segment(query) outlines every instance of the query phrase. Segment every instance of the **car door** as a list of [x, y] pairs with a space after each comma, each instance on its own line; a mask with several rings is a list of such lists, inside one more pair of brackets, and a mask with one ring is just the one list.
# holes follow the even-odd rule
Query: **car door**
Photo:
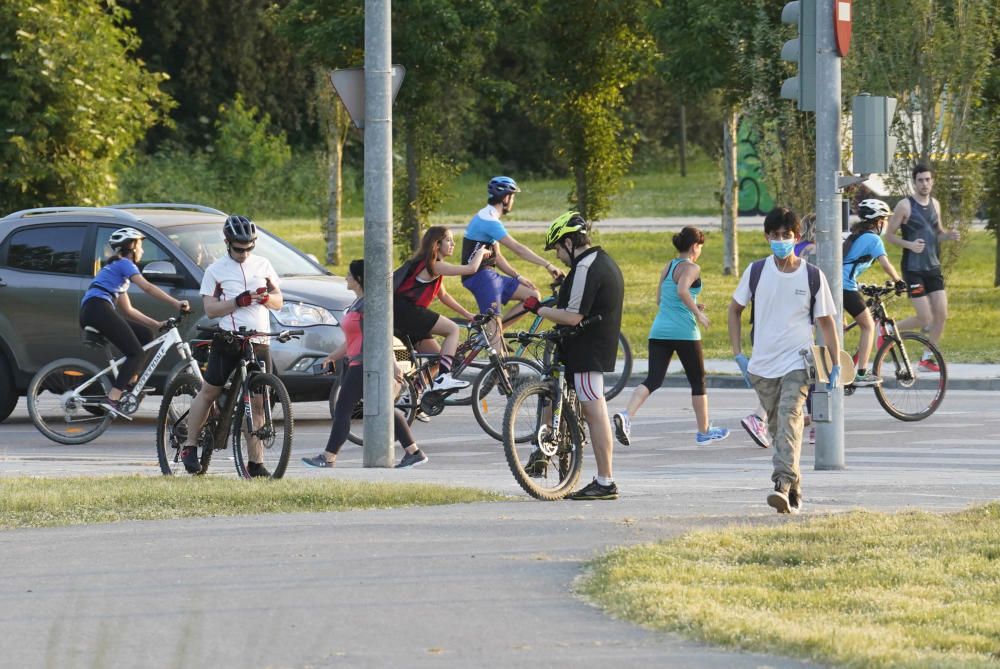
[[78, 319], [80, 301], [91, 279], [83, 265], [81, 254], [88, 232], [86, 224], [54, 223], [24, 226], [12, 231], [0, 246], [0, 335], [13, 354], [19, 379], [30, 378], [40, 367], [57, 358], [83, 353]]

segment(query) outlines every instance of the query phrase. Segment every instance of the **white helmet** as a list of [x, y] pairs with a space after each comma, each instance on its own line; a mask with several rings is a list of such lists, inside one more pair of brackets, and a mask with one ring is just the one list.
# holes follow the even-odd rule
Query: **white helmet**
[[865, 221], [871, 221], [890, 216], [892, 212], [888, 205], [884, 201], [877, 199], [865, 199], [858, 204], [858, 214], [861, 219]]
[[134, 228], [127, 227], [116, 230], [112, 233], [109, 239], [109, 244], [111, 248], [117, 251], [128, 242], [132, 240], [140, 240], [145, 238], [143, 234]]

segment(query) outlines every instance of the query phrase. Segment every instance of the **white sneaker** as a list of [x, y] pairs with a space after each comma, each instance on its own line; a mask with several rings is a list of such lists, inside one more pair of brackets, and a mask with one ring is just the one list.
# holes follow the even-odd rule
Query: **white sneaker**
[[431, 391], [440, 391], [466, 388], [471, 384], [467, 381], [455, 378], [450, 374], [441, 374], [435, 379], [431, 387]]
[[613, 421], [617, 440], [623, 445], [630, 445], [630, 418], [625, 412], [620, 412], [613, 415]]

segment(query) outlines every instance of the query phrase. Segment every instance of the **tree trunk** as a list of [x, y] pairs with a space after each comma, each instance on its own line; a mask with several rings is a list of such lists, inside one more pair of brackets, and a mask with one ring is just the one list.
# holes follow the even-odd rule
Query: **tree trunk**
[[1000, 287], [1000, 226], [995, 231], [996, 246], [995, 263], [995, 270], [994, 287]]
[[727, 276], [736, 273], [739, 261], [738, 256], [737, 219], [738, 212], [737, 149], [738, 110], [734, 107], [729, 109], [724, 122], [723, 153], [723, 169], [724, 175], [723, 198], [723, 206], [721, 228], [723, 239], [723, 274]]
[[574, 168], [576, 196], [576, 205], [577, 209], [584, 219], [589, 221], [587, 195], [587, 177], [585, 168], [579, 166]]
[[682, 177], [686, 177], [686, 144], [687, 140], [686, 133], [686, 106], [683, 104], [680, 105], [680, 133], [679, 150], [680, 174]]
[[343, 155], [351, 121], [346, 109], [338, 97], [333, 92], [325, 70], [321, 68], [316, 71], [322, 129], [325, 136], [328, 172], [327, 189], [327, 213], [323, 228], [323, 235], [326, 243], [325, 264], [339, 265], [341, 261], [340, 224], [342, 220], [343, 190]]
[[421, 229], [419, 199], [419, 163], [414, 138], [415, 131], [409, 123], [407, 126], [406, 155], [407, 187], [407, 201], [404, 213], [404, 230], [408, 230], [410, 234], [410, 243], [411, 249], [414, 253], [419, 249], [421, 238]]

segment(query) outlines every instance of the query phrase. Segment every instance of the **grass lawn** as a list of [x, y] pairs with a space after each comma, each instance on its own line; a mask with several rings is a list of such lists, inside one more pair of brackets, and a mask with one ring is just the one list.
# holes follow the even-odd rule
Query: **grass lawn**
[[[971, 232], [972, 240], [964, 249], [958, 266], [947, 278], [950, 317], [940, 346], [948, 362], [1000, 362], [1000, 318], [1000, 290], [992, 287], [995, 241], [989, 232]], [[675, 254], [669, 232], [620, 232], [601, 234], [594, 237], [618, 262], [625, 274], [626, 292], [623, 328], [637, 357], [646, 358], [646, 337], [656, 311], [656, 289], [660, 271]], [[736, 276], [723, 276], [721, 270], [722, 242], [720, 232], [706, 232], [706, 243], [701, 260], [703, 289], [699, 299], [706, 304], [712, 327], [702, 332], [705, 358], [730, 358], [730, 349], [726, 327], [726, 310], [738, 280]], [[260, 222], [300, 248], [322, 258], [324, 246], [317, 222], [298, 219]], [[347, 227], [358, 233], [342, 237], [344, 263], [330, 269], [342, 274], [350, 260], [363, 256], [362, 221], [352, 219]], [[769, 253], [762, 234], [742, 231], [739, 236], [740, 267]], [[513, 264], [545, 291], [545, 274], [543, 269], [515, 258]], [[474, 308], [474, 301], [456, 278], [447, 282], [448, 290], [469, 309]], [[517, 239], [534, 249], [543, 249], [543, 234], [539, 232], [517, 232]], [[889, 312], [899, 320], [913, 313], [905, 297], [891, 301]], [[862, 278], [879, 283], [886, 279], [880, 268], [874, 266]], [[459, 249], [466, 218], [448, 223], [455, 231]], [[846, 349], [854, 350], [856, 334], [851, 332]], [[900, 254], [891, 249], [890, 257], [898, 269]]]
[[890, 515], [860, 512], [810, 520], [795, 517], [775, 528], [738, 528], [699, 532], [655, 544], [617, 550], [592, 563], [577, 591], [613, 615], [653, 629], [681, 633], [712, 644], [808, 659], [819, 663], [858, 668], [899, 667], [997, 667], [1000, 662], [1000, 503], [952, 514], [904, 513]]
[[117, 477], [38, 478], [18, 477], [0, 479], [0, 528], [34, 527], [209, 516], [229, 516], [271, 513], [314, 512], [409, 506], [423, 506], [501, 500], [503, 496], [474, 489], [410, 483], [373, 483], [323, 479], [266, 481], [248, 481], [211, 477]]

